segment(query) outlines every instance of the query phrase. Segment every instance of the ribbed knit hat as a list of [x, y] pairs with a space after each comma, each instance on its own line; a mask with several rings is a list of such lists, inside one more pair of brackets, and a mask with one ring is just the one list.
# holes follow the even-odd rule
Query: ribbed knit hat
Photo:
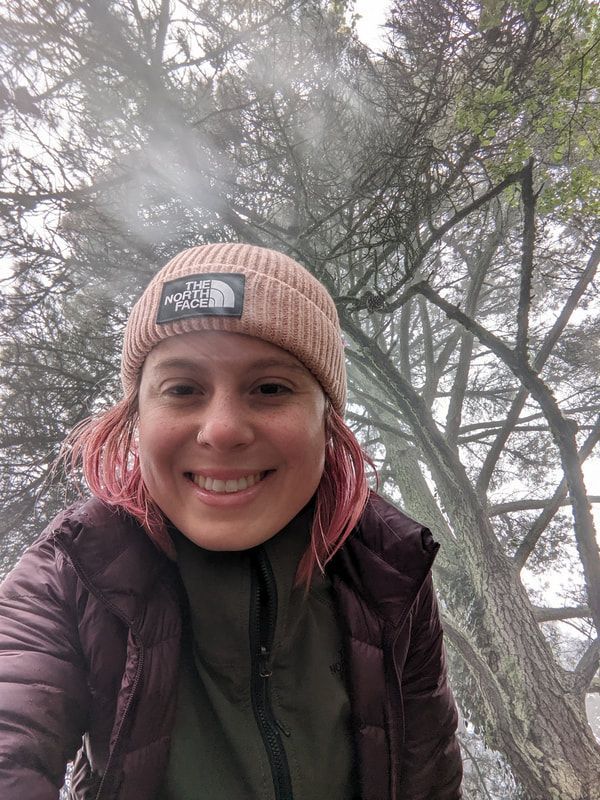
[[346, 397], [346, 377], [343, 344], [337, 312], [332, 299], [322, 284], [302, 266], [284, 254], [265, 248], [242, 244], [212, 244], [188, 249], [178, 254], [156, 274], [132, 310], [127, 323], [122, 354], [121, 377], [126, 395], [134, 390], [146, 356], [161, 340], [174, 335], [197, 331], [226, 331], [248, 335], [273, 343], [294, 355], [317, 379], [338, 412], [343, 414]]

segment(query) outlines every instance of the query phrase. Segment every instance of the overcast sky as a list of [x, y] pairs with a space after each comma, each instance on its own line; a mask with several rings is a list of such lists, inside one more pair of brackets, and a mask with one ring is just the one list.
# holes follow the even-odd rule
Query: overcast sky
[[385, 19], [385, 14], [392, 0], [355, 0], [355, 12], [361, 17], [357, 24], [357, 30], [360, 37], [367, 45], [376, 50], [381, 49], [382, 43], [382, 33], [381, 26]]

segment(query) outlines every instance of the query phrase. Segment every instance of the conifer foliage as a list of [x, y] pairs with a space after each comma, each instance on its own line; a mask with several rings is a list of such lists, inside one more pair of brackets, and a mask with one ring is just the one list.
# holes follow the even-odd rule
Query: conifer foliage
[[598, 143], [599, 118], [600, 28], [597, 4], [583, 0], [484, 0], [394, 0], [380, 52], [371, 51], [356, 36], [351, 6], [317, 0], [11, 0], [0, 13], [1, 263], [3, 267], [0, 479], [3, 504], [0, 563], [4, 573], [72, 493], [51, 470], [61, 441], [73, 424], [117, 398], [120, 331], [128, 310], [155, 269], [185, 246], [214, 241], [247, 241], [284, 250], [314, 271], [335, 297], [347, 340], [350, 386], [349, 421], [381, 469], [381, 490], [434, 530], [442, 545], [436, 573], [455, 688], [463, 711], [467, 798], [591, 800], [600, 785], [600, 751], [590, 723], [599, 725], [600, 558], [594, 516], [600, 416], [597, 269], [600, 258]]

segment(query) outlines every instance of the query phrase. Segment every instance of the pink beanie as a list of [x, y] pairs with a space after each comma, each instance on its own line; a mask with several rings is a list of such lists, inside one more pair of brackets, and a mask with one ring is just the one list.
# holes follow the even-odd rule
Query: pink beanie
[[332, 299], [323, 285], [302, 266], [287, 256], [274, 250], [243, 244], [211, 244], [188, 249], [178, 254], [156, 274], [132, 310], [127, 323], [122, 355], [121, 378], [126, 395], [134, 390], [145, 359], [152, 348], [167, 337], [195, 331], [214, 330], [245, 334], [273, 343], [294, 355], [316, 377], [338, 413], [343, 414], [346, 398], [346, 377], [343, 342], [337, 312]]

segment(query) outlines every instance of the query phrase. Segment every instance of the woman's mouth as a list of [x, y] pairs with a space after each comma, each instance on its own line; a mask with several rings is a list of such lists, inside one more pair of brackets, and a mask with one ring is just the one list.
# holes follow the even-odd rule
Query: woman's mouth
[[218, 494], [226, 493], [231, 494], [247, 489], [264, 479], [271, 470], [252, 473], [237, 479], [229, 479], [225, 480], [203, 475], [188, 473], [188, 477], [198, 486], [206, 491], [212, 492]]

